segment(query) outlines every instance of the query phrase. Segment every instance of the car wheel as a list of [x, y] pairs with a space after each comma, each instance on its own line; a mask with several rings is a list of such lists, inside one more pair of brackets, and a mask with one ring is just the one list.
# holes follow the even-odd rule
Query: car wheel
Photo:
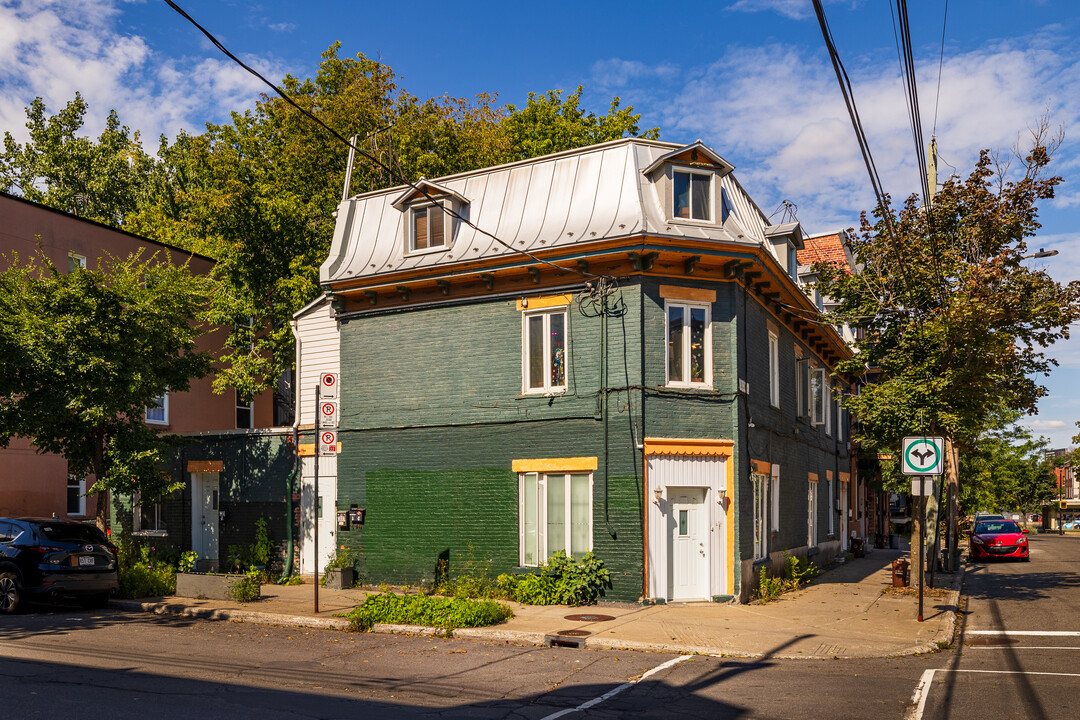
[[20, 604], [22, 589], [17, 577], [14, 573], [8, 572], [0, 573], [0, 613], [7, 614], [14, 613]]

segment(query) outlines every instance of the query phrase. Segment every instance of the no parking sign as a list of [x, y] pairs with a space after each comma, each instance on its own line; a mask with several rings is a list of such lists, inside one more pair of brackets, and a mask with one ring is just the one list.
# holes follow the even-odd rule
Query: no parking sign
[[337, 447], [336, 432], [329, 430], [323, 430], [319, 432], [318, 447], [318, 452], [320, 456], [332, 456], [337, 454]]

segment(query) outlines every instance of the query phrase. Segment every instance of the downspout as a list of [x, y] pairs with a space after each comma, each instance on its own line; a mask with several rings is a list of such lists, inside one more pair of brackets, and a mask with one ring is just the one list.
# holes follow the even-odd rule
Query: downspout
[[609, 438], [608, 383], [608, 310], [606, 288], [601, 291], [601, 409], [603, 428], [603, 469], [604, 485], [603, 489], [604, 519], [607, 530], [611, 537], [615, 538], [618, 533], [611, 527], [609, 512]]
[[300, 373], [301, 341], [298, 335], [295, 320], [290, 320], [290, 329], [295, 341], [295, 354], [294, 365], [296, 369], [294, 381], [294, 420], [292, 428], [293, 434], [294, 461], [293, 468], [286, 481], [286, 552], [282, 576], [278, 582], [283, 582], [293, 574], [293, 562], [295, 549], [293, 531], [293, 484], [300, 470], [299, 439], [300, 401]]

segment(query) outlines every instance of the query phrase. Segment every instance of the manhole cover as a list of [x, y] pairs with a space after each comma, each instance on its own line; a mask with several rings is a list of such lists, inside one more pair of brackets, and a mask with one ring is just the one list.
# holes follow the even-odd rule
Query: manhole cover
[[574, 614], [565, 616], [566, 620], [578, 622], [591, 622], [610, 621], [615, 619], [614, 616], [594, 614]]
[[557, 631], [557, 635], [563, 636], [574, 637], [583, 637], [588, 636], [592, 633], [584, 630], [579, 630], [573, 629], [571, 630], [563, 630]]
[[968, 646], [991, 646], [1005, 644], [1015, 644], [1020, 641], [1016, 638], [1004, 637], [979, 637], [965, 640], [964, 644]]

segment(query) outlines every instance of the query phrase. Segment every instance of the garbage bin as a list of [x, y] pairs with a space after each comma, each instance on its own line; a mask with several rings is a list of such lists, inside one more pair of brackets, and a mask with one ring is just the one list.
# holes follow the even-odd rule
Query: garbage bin
[[852, 538], [851, 544], [851, 548], [854, 558], [861, 558], [865, 556], [865, 541], [860, 538]]
[[909, 583], [910, 574], [910, 562], [906, 559], [901, 558], [892, 562], [892, 587], [907, 587]]

